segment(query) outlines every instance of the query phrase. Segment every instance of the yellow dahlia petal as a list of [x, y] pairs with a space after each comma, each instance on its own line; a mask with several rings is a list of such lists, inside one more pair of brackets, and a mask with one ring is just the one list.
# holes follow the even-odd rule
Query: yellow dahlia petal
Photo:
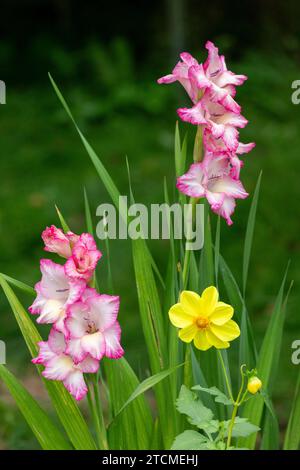
[[204, 290], [201, 296], [202, 302], [202, 306], [204, 314], [208, 316], [213, 312], [216, 307], [218, 300], [218, 292], [216, 288], [217, 287], [211, 286]]
[[183, 341], [188, 343], [192, 341], [194, 338], [198, 330], [196, 325], [194, 324], [191, 325], [186, 327], [180, 330], [178, 334], [179, 338]]
[[225, 341], [223, 341], [219, 338], [209, 329], [207, 329], [206, 332], [206, 336], [209, 343], [213, 346], [218, 349], [222, 349], [227, 348], [230, 346], [229, 342]]
[[209, 317], [211, 322], [217, 325], [222, 325], [227, 322], [232, 318], [234, 311], [233, 307], [223, 302], [217, 302], [216, 308], [212, 312]]
[[212, 345], [208, 341], [204, 330], [203, 330], [198, 331], [195, 336], [194, 340], [194, 344], [197, 349], [204, 351], [208, 350]]
[[196, 293], [192, 291], [182, 291], [180, 295], [180, 302], [187, 313], [194, 316], [194, 317], [198, 316], [202, 306], [201, 297]]
[[240, 335], [240, 331], [239, 327], [236, 322], [232, 321], [234, 320], [229, 320], [228, 322], [222, 325], [217, 325], [211, 324], [210, 327], [211, 330], [220, 340], [225, 341], [231, 341], [235, 339]]
[[188, 326], [194, 322], [194, 317], [190, 315], [187, 314], [180, 303], [177, 303], [170, 308], [169, 313], [169, 317], [171, 322], [174, 326], [179, 328], [183, 328]]

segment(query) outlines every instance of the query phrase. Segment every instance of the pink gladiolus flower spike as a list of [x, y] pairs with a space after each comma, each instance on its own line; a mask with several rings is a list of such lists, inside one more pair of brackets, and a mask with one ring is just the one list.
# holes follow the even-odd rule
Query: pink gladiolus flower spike
[[30, 313], [39, 315], [37, 322], [42, 323], [53, 324], [58, 331], [65, 332], [64, 321], [66, 317], [67, 307], [77, 301], [81, 296], [85, 288], [86, 284], [83, 280], [71, 280], [66, 275], [63, 266], [43, 258], [40, 262], [40, 267], [42, 275], [42, 280], [35, 285], [35, 289], [37, 293], [37, 297], [33, 303], [29, 308]]
[[224, 56], [219, 56], [218, 50], [211, 41], [206, 42], [206, 48], [208, 51], [208, 57], [205, 63], [201, 64], [189, 54], [185, 52], [180, 55], [181, 61], [179, 61], [173, 70], [172, 74], [170, 74], [158, 79], [158, 84], [166, 84], [179, 81], [186, 90], [193, 103], [196, 104], [204, 92], [208, 92], [212, 101], [220, 103], [227, 109], [235, 113], [240, 113], [240, 106], [234, 101], [233, 96], [235, 96], [235, 86], [240, 85], [248, 78], [244, 75], [237, 75], [227, 70]]
[[66, 342], [63, 334], [52, 328], [47, 342], [39, 342], [39, 353], [38, 357], [32, 360], [33, 363], [45, 365], [45, 369], [41, 374], [48, 379], [62, 381], [67, 390], [73, 395], [76, 400], [81, 400], [86, 394], [88, 389], [84, 380], [83, 373], [96, 373], [99, 367], [99, 362], [87, 355], [84, 360], [79, 364], [75, 364], [71, 357], [65, 353], [66, 349]]
[[248, 195], [240, 181], [232, 177], [231, 172], [232, 170], [230, 160], [226, 154], [222, 154], [217, 157], [213, 154], [207, 152], [204, 159], [201, 163], [193, 163], [187, 173], [177, 179], [177, 187], [182, 193], [195, 198], [199, 198], [203, 197], [207, 198], [212, 210], [216, 213], [225, 218], [228, 225], [232, 224], [231, 216], [234, 211], [235, 205], [235, 199], [245, 199]]
[[46, 228], [42, 233], [42, 238], [44, 242], [45, 246], [45, 251], [56, 253], [61, 256], [65, 258], [69, 258], [72, 253], [72, 248], [79, 238], [80, 237], [72, 232], [65, 233], [60, 229], [52, 225]]
[[67, 261], [65, 265], [65, 271], [68, 277], [72, 279], [82, 279], [86, 281], [89, 281], [93, 275], [97, 264], [99, 260], [102, 256], [102, 254], [97, 248], [95, 241], [91, 235], [87, 233], [83, 233], [79, 238], [72, 251], [72, 255]]
[[89, 289], [88, 297], [83, 296], [84, 301], [80, 301], [71, 306], [68, 313], [68, 317], [65, 322], [68, 333], [67, 349], [66, 350], [73, 358], [75, 363], [78, 363], [85, 359], [88, 355], [97, 360], [101, 360], [104, 355], [110, 358], [119, 358], [123, 356], [124, 352], [120, 344], [121, 329], [117, 319], [119, 307], [119, 297], [107, 295], [100, 295], [93, 289]]

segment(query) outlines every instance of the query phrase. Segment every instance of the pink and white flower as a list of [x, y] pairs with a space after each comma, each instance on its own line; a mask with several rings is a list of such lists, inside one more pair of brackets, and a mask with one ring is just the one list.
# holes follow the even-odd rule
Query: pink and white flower
[[191, 108], [179, 108], [177, 112], [180, 117], [183, 121], [189, 122], [195, 125], [203, 125], [206, 132], [210, 132], [215, 139], [221, 139], [227, 150], [233, 152], [237, 150], [239, 144], [238, 139], [239, 134], [236, 128], [242, 128], [246, 126], [248, 121], [241, 115], [227, 110], [221, 104], [210, 101], [208, 95], [204, 95], [202, 99], [195, 105]]
[[37, 293], [37, 297], [33, 303], [29, 308], [30, 313], [39, 315], [36, 322], [41, 323], [53, 324], [55, 329], [62, 332], [65, 332], [64, 322], [67, 314], [68, 307], [78, 300], [85, 289], [86, 283], [82, 280], [71, 280], [65, 273], [64, 266], [57, 264], [50, 260], [43, 258], [40, 262], [40, 267], [42, 275], [42, 280], [35, 285], [35, 289]]
[[240, 181], [232, 177], [230, 159], [225, 153], [218, 156], [207, 152], [204, 159], [201, 163], [193, 163], [187, 173], [177, 179], [177, 187], [182, 193], [195, 198], [205, 197], [208, 201], [213, 211], [223, 217], [224, 217], [228, 225], [232, 224], [231, 216], [234, 210], [236, 204], [234, 199], [245, 199], [248, 195]]
[[39, 355], [31, 361], [36, 364], [41, 364], [46, 367], [42, 374], [46, 379], [62, 381], [67, 390], [73, 395], [76, 400], [81, 400], [86, 394], [88, 389], [84, 380], [83, 373], [97, 373], [99, 366], [99, 362], [91, 357], [87, 355], [83, 361], [79, 364], [75, 364], [71, 357], [66, 354], [66, 342], [63, 334], [52, 328], [47, 342], [42, 342], [38, 343], [39, 347]]
[[72, 253], [72, 248], [78, 240], [79, 236], [70, 231], [65, 234], [61, 229], [59, 229], [53, 225], [49, 226], [42, 233], [42, 238], [44, 242], [45, 246], [45, 251], [56, 253], [61, 256], [65, 258], [69, 258]]
[[102, 256], [102, 253], [98, 250], [94, 239], [91, 235], [87, 233], [83, 233], [79, 238], [72, 251], [72, 254], [67, 261], [65, 265], [65, 271], [66, 275], [72, 279], [82, 279], [86, 281], [89, 281], [93, 275], [97, 264], [99, 260]]
[[198, 102], [204, 92], [209, 92], [210, 99], [221, 104], [227, 109], [236, 113], [240, 113], [240, 107], [233, 98], [235, 95], [235, 86], [240, 85], [248, 78], [244, 75], [237, 75], [227, 70], [224, 56], [219, 56], [218, 50], [212, 42], [208, 41], [205, 46], [208, 51], [208, 57], [204, 64], [199, 64], [197, 60], [188, 53], [185, 52], [180, 55], [181, 61], [178, 62], [171, 74], [165, 76], [158, 79], [158, 84], [166, 84], [179, 81], [187, 92], [194, 104]]
[[65, 322], [66, 329], [68, 333], [67, 347], [66, 352], [72, 356], [76, 364], [83, 361], [88, 355], [99, 361], [104, 355], [110, 358], [120, 358], [124, 353], [120, 343], [121, 329], [117, 319], [119, 308], [119, 297], [101, 294], [96, 293], [93, 289], [89, 289], [88, 296], [83, 296], [84, 301], [80, 301], [72, 305], [68, 311], [68, 317]]

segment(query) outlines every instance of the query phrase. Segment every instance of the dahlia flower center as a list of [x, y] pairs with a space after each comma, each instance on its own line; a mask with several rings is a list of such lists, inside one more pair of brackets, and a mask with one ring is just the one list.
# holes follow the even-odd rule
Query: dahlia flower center
[[208, 318], [204, 317], [198, 317], [196, 321], [196, 324], [199, 329], [206, 329], [208, 327], [209, 323], [209, 322]]

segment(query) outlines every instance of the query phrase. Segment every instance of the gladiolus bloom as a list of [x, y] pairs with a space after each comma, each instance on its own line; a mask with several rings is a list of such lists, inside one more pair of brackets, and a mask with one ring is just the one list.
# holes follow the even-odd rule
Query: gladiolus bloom
[[66, 351], [73, 357], [75, 362], [80, 362], [85, 359], [88, 355], [99, 361], [104, 355], [110, 358], [119, 358], [123, 356], [124, 352], [120, 344], [121, 329], [117, 321], [117, 317], [119, 309], [119, 297], [107, 295], [99, 294], [93, 289], [89, 289], [89, 293], [88, 297], [83, 296], [82, 300], [74, 304], [70, 307], [66, 321], [66, 328], [68, 332], [68, 343]]
[[51, 227], [47, 227], [42, 233], [42, 238], [44, 242], [45, 246], [45, 251], [56, 253], [61, 256], [65, 258], [69, 258], [72, 253], [72, 248], [79, 238], [80, 237], [72, 232], [65, 233], [60, 229], [51, 224]]
[[228, 155], [222, 153], [217, 156], [206, 152], [205, 159], [201, 162], [192, 164], [187, 173], [177, 179], [177, 187], [179, 191], [191, 197], [197, 198], [206, 197], [213, 211], [225, 218], [228, 225], [232, 224], [231, 216], [235, 207], [235, 199], [245, 199], [248, 195], [242, 184], [236, 177], [239, 173], [239, 169], [232, 165], [233, 163]]
[[46, 259], [40, 260], [40, 267], [42, 275], [42, 280], [35, 285], [35, 289], [37, 293], [37, 297], [29, 309], [30, 313], [39, 315], [37, 322], [42, 323], [53, 324], [55, 329], [62, 332], [65, 332], [64, 322], [66, 315], [66, 311], [68, 307], [79, 299], [85, 289], [86, 285], [83, 280], [71, 280], [66, 275], [63, 266]]
[[98, 250], [95, 242], [93, 237], [89, 233], [85, 233], [80, 236], [78, 241], [73, 248], [71, 258], [70, 256], [65, 265], [65, 271], [67, 276], [73, 279], [84, 279], [85, 281], [89, 281], [93, 275], [97, 264], [99, 260], [102, 256], [102, 253]]
[[256, 376], [254, 376], [250, 378], [247, 385], [248, 392], [252, 394], [256, 394], [262, 387], [262, 381]]
[[213, 346], [218, 349], [228, 348], [230, 346], [229, 342], [237, 338], [240, 334], [240, 330], [236, 322], [231, 319], [233, 315], [234, 311], [233, 307], [225, 303], [218, 300], [219, 295], [217, 290], [213, 285], [204, 290], [201, 296], [194, 292], [190, 291], [184, 291], [181, 293], [179, 303], [173, 305], [169, 311], [169, 317], [172, 324], [179, 329], [178, 337], [187, 344], [193, 341], [196, 348], [203, 351], [207, 350]]
[[31, 361], [37, 364], [42, 364], [45, 368], [42, 375], [48, 379], [62, 381], [67, 390], [73, 395], [76, 400], [81, 400], [86, 394], [88, 390], [83, 375], [85, 373], [97, 373], [100, 362], [87, 355], [83, 361], [76, 365], [73, 360], [69, 355], [65, 354], [66, 348], [66, 342], [63, 334], [52, 329], [47, 342], [39, 342], [39, 356]]

